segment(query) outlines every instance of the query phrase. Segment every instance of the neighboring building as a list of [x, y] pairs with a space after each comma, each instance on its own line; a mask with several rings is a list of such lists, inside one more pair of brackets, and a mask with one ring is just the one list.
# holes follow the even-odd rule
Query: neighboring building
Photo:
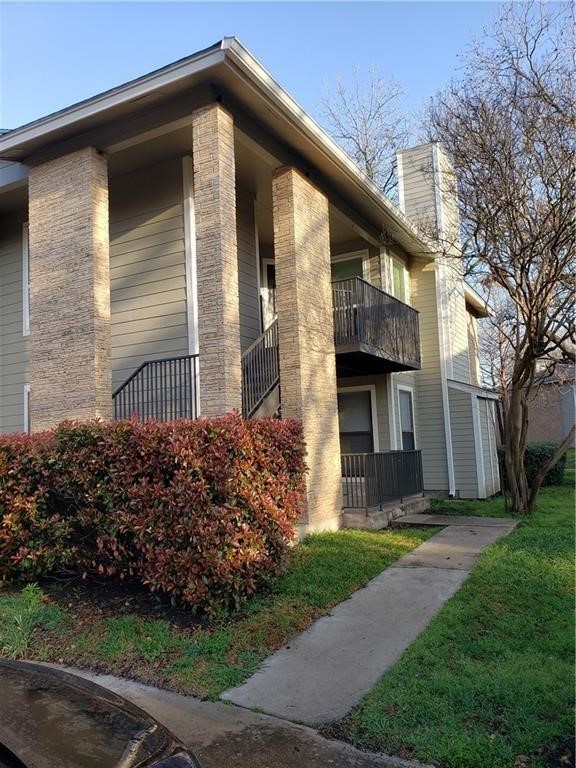
[[569, 433], [575, 422], [576, 379], [574, 366], [562, 364], [558, 364], [553, 373], [541, 372], [537, 375], [537, 384], [528, 403], [529, 411], [528, 441], [548, 441], [561, 443]]
[[251, 417], [276, 412], [301, 420], [309, 452], [307, 530], [339, 527], [342, 508], [371, 508], [421, 493], [481, 499], [499, 490], [495, 443], [495, 396], [480, 387], [475, 322], [488, 313], [483, 302], [463, 281], [460, 272], [414, 224], [422, 216], [431, 218], [439, 229], [455, 223], [455, 200], [441, 191], [440, 180], [448, 162], [436, 144], [399, 153], [401, 208], [390, 202], [234, 38], [227, 40], [160, 70], [0, 136], [0, 284], [0, 431], [41, 430], [65, 418], [151, 416], [165, 418], [220, 414], [236, 409]]

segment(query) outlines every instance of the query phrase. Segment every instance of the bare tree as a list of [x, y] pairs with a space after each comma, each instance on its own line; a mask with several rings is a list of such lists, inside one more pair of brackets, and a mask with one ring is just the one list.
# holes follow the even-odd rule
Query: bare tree
[[[445, 180], [453, 189], [458, 178], [460, 223], [466, 261], [487, 292], [501, 293], [512, 308], [512, 322], [501, 328], [512, 351], [504, 426], [505, 462], [512, 512], [525, 513], [532, 511], [542, 479], [554, 463], [548, 462], [528, 488], [523, 462], [528, 426], [528, 399], [534, 386], [537, 360], [574, 360], [575, 214], [575, 92], [572, 6], [531, 2], [511, 4], [503, 10], [492, 31], [465, 56], [462, 77], [432, 99], [427, 124], [428, 138], [441, 142], [454, 163], [454, 176]], [[562, 443], [554, 460], [559, 459], [573, 439], [573, 430]]]
[[321, 103], [321, 110], [329, 131], [333, 137], [368, 176], [389, 197], [395, 197], [397, 187], [396, 168], [396, 151], [408, 145], [410, 133], [402, 88], [396, 81], [379, 74], [375, 67], [370, 68], [368, 79], [364, 82], [360, 70], [356, 67], [349, 87], [339, 75], [333, 90], [326, 91]]

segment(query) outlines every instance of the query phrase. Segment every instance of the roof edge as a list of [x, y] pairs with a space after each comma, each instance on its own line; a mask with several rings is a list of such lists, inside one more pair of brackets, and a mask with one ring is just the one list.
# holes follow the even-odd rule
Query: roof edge
[[45, 116], [0, 134], [0, 159], [13, 159], [4, 156], [19, 145], [31, 140], [39, 138], [53, 130], [71, 125], [75, 122], [102, 112], [114, 105], [141, 97], [168, 82], [173, 82], [224, 60], [225, 54], [223, 40], [190, 56], [184, 58], [158, 69]]

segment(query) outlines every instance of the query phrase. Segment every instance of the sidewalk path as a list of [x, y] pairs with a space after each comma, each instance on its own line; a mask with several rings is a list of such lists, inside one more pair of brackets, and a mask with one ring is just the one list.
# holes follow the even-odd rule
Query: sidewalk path
[[243, 684], [224, 693], [221, 698], [247, 708], [258, 708], [267, 714], [310, 725], [329, 723], [340, 719], [348, 713], [396, 661], [467, 578], [481, 552], [517, 526], [518, 521], [498, 518], [457, 517], [427, 514], [402, 517], [402, 523], [447, 525], [443, 530], [403, 557], [309, 628], [265, 661], [262, 668]]
[[151, 687], [109, 675], [100, 675], [72, 668], [65, 668], [70, 672], [87, 678], [123, 696], [146, 711], [163, 724], [197, 755], [203, 768], [316, 768], [433, 768], [418, 763], [380, 754], [362, 752], [348, 744], [323, 738], [312, 729], [221, 703], [204, 701]]

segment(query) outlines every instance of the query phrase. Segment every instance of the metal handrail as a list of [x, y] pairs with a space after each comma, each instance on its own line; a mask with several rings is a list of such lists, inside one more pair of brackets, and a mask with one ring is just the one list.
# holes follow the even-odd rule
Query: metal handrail
[[420, 368], [419, 312], [413, 308], [359, 277], [332, 281], [334, 329], [335, 344], [337, 348], [358, 344], [367, 346], [382, 357], [410, 367]]
[[199, 392], [198, 385], [198, 355], [184, 355], [162, 359], [145, 361], [113, 392], [114, 419], [128, 419], [135, 416], [145, 421], [151, 419], [166, 421], [182, 418], [197, 418], [199, 412], [198, 401]]
[[385, 452], [341, 455], [342, 475], [343, 504], [345, 508], [365, 509], [380, 508], [387, 503], [423, 493], [423, 476], [421, 454], [420, 450], [390, 451]]
[[280, 382], [279, 359], [278, 321], [274, 320], [271, 324], [251, 346], [246, 349], [241, 358], [242, 372], [242, 410], [244, 418], [251, 418], [266, 398]]

